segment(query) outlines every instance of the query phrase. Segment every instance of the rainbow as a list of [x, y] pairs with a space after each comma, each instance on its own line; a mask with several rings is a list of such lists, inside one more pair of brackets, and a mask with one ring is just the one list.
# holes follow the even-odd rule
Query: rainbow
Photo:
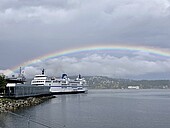
[[136, 51], [140, 51], [153, 54], [161, 56], [170, 57], [170, 50], [168, 49], [164, 49], [152, 47], [140, 46], [118, 45], [98, 45], [100, 46], [95, 45], [97, 46], [82, 47], [78, 48], [68, 49], [65, 50], [52, 52], [42, 56], [40, 56], [31, 60], [29, 60], [16, 66], [11, 68], [10, 70], [14, 72], [20, 68], [18, 67], [24, 67], [28, 66], [32, 64], [34, 64], [40, 61], [43, 61], [48, 59], [57, 57], [61, 56], [65, 56], [70, 54], [84, 52], [92, 51], [109, 50], [119, 50]]

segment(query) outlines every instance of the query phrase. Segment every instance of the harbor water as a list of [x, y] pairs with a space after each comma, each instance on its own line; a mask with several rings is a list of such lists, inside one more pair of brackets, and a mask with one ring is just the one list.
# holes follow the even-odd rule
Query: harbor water
[[104, 128], [102, 127], [109, 128], [170, 128], [170, 90], [166, 89], [156, 90], [148, 89], [130, 90], [125, 90], [89, 90], [87, 94], [79, 94], [61, 95], [57, 95], [57, 97], [49, 100], [39, 105], [25, 108], [16, 111], [12, 113], [0, 113], [0, 128]]

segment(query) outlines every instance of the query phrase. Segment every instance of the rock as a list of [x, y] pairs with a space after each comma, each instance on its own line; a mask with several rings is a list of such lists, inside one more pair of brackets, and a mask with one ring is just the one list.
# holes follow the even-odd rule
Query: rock
[[25, 107], [37, 105], [49, 99], [54, 98], [56, 97], [54, 96], [46, 96], [42, 97], [31, 97], [24, 99], [20, 99], [16, 100], [14, 99], [10, 99], [4, 98], [0, 99], [0, 112], [13, 111], [22, 107]]

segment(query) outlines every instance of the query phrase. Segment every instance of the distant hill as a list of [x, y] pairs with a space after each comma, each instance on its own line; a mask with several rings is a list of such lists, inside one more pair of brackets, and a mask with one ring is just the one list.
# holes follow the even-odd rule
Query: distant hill
[[166, 89], [170, 88], [170, 80], [137, 80], [123, 79], [119, 79], [111, 78], [103, 76], [86, 76], [84, 77], [87, 81], [88, 86], [89, 84], [89, 88], [96, 89], [125, 89], [129, 87], [127, 86], [139, 86], [140, 89]]

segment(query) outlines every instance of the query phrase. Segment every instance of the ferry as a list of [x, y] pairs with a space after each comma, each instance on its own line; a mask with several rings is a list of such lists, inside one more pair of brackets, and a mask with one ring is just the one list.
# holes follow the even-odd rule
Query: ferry
[[72, 79], [68, 78], [67, 74], [62, 74], [62, 77], [60, 78], [53, 77], [49, 77], [46, 75], [45, 74], [45, 70], [43, 69], [41, 74], [37, 75], [35, 75], [35, 76], [31, 82], [31, 85], [40, 86], [48, 86], [50, 90], [51, 93], [54, 94], [67, 94], [71, 93], [69, 94], [75, 93], [73, 94], [78, 93], [84, 93], [88, 91], [87, 88], [86, 80], [79, 75], [78, 76], [76, 79]]

